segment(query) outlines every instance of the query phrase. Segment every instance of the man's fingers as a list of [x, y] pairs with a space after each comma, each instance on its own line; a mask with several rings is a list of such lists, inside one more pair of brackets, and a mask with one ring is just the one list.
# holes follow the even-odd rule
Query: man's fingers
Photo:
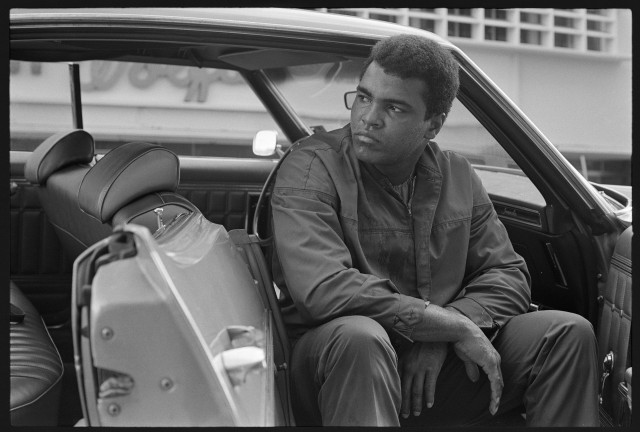
[[410, 411], [411, 395], [412, 375], [403, 373], [401, 376], [402, 378], [402, 400], [400, 413], [404, 419], [409, 418]]
[[503, 387], [503, 381], [501, 371], [499, 365], [493, 370], [489, 370], [485, 369], [485, 373], [486, 372], [490, 381], [491, 395], [489, 410], [492, 415], [495, 415], [499, 408]]
[[411, 397], [411, 414], [414, 416], [419, 416], [422, 410], [424, 385], [424, 376], [416, 375], [413, 380], [412, 386]]
[[464, 361], [465, 369], [467, 374], [469, 378], [472, 382], [476, 382], [479, 378], [479, 370], [477, 366], [474, 362], [470, 361]]
[[439, 375], [432, 373], [427, 373], [425, 377], [424, 395], [425, 401], [427, 408], [431, 408], [433, 406], [435, 399], [435, 393], [437, 377]]

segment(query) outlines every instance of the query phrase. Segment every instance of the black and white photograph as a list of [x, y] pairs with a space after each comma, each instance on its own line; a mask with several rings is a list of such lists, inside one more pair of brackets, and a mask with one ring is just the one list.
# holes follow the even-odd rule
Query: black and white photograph
[[8, 427], [271, 427], [340, 426], [419, 428], [632, 427], [632, 10], [623, 8], [346, 8], [278, 6], [224, 7], [139, 6], [97, 7], [87, 5], [9, 7], [9, 209], [5, 248], [10, 290]]

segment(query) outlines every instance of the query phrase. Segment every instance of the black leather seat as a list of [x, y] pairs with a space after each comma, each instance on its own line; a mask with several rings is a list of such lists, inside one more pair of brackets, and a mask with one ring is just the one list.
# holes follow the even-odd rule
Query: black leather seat
[[57, 426], [63, 370], [63, 362], [37, 310], [14, 283], [10, 280], [10, 296], [11, 312], [10, 335], [10, 417], [12, 426]]
[[180, 214], [199, 210], [185, 198], [175, 192], [179, 183], [179, 159], [174, 153], [160, 146], [142, 142], [132, 142], [117, 147], [108, 153], [87, 172], [78, 192], [78, 201], [80, 209], [100, 223], [108, 223], [114, 227], [123, 223], [133, 223], [145, 226], [153, 233], [158, 227], [158, 217], [154, 210], [158, 208], [162, 209], [162, 222], [167, 223]]
[[188, 200], [175, 193], [179, 182], [179, 159], [174, 153], [160, 146], [141, 142], [127, 143], [113, 149], [92, 165], [94, 154], [94, 140], [88, 132], [79, 129], [55, 134], [43, 142], [31, 155], [25, 167], [25, 177], [32, 183], [39, 186], [38, 192], [42, 207], [56, 231], [66, 253], [73, 261], [88, 247], [109, 236], [113, 231], [113, 227], [122, 223], [135, 223], [148, 227], [153, 233], [157, 228], [157, 215], [152, 211], [156, 208], [163, 208], [163, 221], [169, 221], [177, 214], [197, 210]]
[[42, 206], [49, 220], [55, 229], [64, 250], [72, 261], [92, 244], [108, 236], [112, 231], [112, 227], [98, 222], [80, 210], [77, 200], [79, 188], [84, 177], [91, 167], [91, 163], [94, 157], [94, 141], [91, 135], [83, 130], [78, 129], [54, 134], [38, 146], [26, 162], [25, 169], [25, 176], [27, 180], [38, 187], [38, 195]]

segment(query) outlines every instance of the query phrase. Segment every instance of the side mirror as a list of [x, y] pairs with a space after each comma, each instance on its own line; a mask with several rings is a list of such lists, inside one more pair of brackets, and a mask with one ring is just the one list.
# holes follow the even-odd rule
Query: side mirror
[[277, 142], [277, 138], [278, 132], [274, 130], [259, 130], [255, 135], [253, 141], [252, 149], [254, 154], [258, 156], [270, 156], [276, 153], [280, 156], [282, 156], [283, 152], [280, 145]]

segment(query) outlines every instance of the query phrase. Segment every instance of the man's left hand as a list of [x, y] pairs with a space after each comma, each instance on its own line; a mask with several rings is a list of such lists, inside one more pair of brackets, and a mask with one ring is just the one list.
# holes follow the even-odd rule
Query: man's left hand
[[436, 380], [447, 355], [448, 347], [448, 342], [417, 342], [401, 356], [399, 363], [399, 372], [401, 377], [402, 393], [401, 415], [406, 419], [411, 413], [415, 416], [420, 416], [424, 401], [428, 409], [433, 405], [435, 397]]

